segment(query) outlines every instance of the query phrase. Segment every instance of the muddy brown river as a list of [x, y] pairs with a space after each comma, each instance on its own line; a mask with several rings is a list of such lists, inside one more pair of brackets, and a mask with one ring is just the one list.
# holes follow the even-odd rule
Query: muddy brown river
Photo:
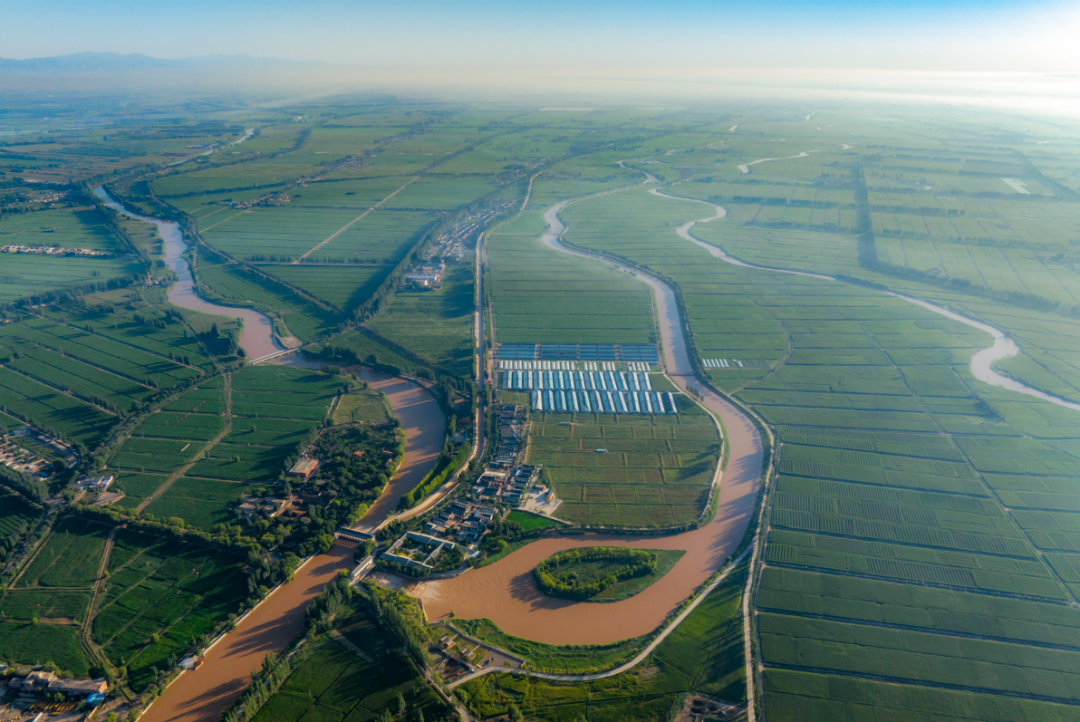
[[249, 359], [257, 360], [285, 349], [275, 338], [272, 319], [251, 308], [223, 306], [209, 302], [198, 295], [190, 266], [183, 255], [188, 247], [178, 224], [173, 221], [165, 221], [135, 213], [111, 197], [101, 185], [92, 190], [108, 207], [131, 218], [156, 225], [164, 243], [164, 260], [170, 269], [176, 273], [177, 279], [168, 292], [168, 299], [170, 303], [179, 307], [204, 313], [240, 319], [244, 325], [239, 343]]
[[[259, 668], [268, 652], [281, 653], [303, 628], [305, 608], [324, 586], [335, 578], [339, 570], [353, 568], [353, 549], [335, 545], [329, 552], [309, 559], [296, 573], [293, 580], [275, 591], [207, 652], [204, 663], [196, 670], [182, 673], [140, 718], [141, 722], [215, 722], [239, 697], [250, 682], [251, 673]], [[361, 521], [361, 526], [377, 526], [395, 509], [399, 499], [432, 469], [442, 448], [445, 421], [436, 399], [416, 383], [361, 369], [361, 377], [385, 394], [406, 435], [406, 452], [403, 462], [380, 499]], [[283, 365], [322, 366], [299, 357], [285, 356], [279, 360]]]
[[[698, 383], [692, 372], [673, 291], [658, 279], [636, 270], [636, 277], [653, 289], [666, 369], [674, 382], [682, 388], [696, 388], [702, 393], [705, 405], [724, 421], [727, 443], [727, 466], [720, 476], [718, 511], [711, 522], [696, 530], [663, 538], [614, 535], [593, 535], [539, 540], [495, 563], [450, 579], [417, 583], [406, 589], [422, 601], [429, 619], [488, 617], [509, 634], [550, 644], [605, 644], [645, 634], [656, 628], [735, 551], [750, 522], [762, 476], [763, 447], [759, 431], [747, 417], [727, 400]], [[683, 550], [687, 552], [667, 575], [636, 596], [614, 603], [573, 602], [549, 598], [537, 588], [531, 571], [539, 561], [561, 550], [599, 544], [637, 548]], [[621, 270], [632, 270], [618, 263], [566, 247], [559, 241], [565, 228], [557, 214], [571, 201], [555, 205], [543, 215], [550, 228], [540, 240], [555, 251], [602, 261]]]

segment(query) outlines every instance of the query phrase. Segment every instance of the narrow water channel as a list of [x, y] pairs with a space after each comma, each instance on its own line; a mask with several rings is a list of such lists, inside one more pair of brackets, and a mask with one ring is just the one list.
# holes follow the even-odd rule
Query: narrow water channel
[[[656, 277], [612, 260], [565, 247], [559, 240], [565, 228], [558, 215], [571, 200], [551, 207], [543, 216], [549, 227], [540, 240], [555, 251], [601, 262], [632, 274], [653, 290], [666, 370], [674, 382], [683, 389], [696, 388], [702, 395], [704, 404], [723, 421], [727, 444], [727, 466], [719, 476], [718, 509], [712, 520], [699, 529], [663, 538], [599, 534], [538, 540], [490, 565], [449, 579], [413, 584], [405, 590], [422, 600], [428, 619], [489, 618], [511, 635], [552, 644], [606, 644], [648, 633], [657, 627], [718, 569], [737, 548], [750, 522], [763, 472], [763, 444], [758, 430], [747, 416], [726, 399], [699, 384], [691, 365], [673, 290]], [[613, 603], [574, 602], [550, 598], [537, 588], [531, 571], [540, 560], [565, 549], [599, 544], [644, 549], [686, 550], [685, 554], [667, 575], [634, 597]], [[577, 200], [586, 200], [610, 193], [606, 192]]]
[[102, 186], [96, 186], [94, 190], [95, 195], [102, 199], [106, 206], [130, 218], [155, 224], [164, 242], [164, 261], [177, 274], [177, 280], [168, 291], [168, 301], [179, 307], [208, 314], [240, 319], [243, 324], [243, 332], [239, 343], [251, 360], [256, 360], [286, 349], [277, 340], [274, 333], [272, 320], [263, 314], [250, 308], [221, 306], [204, 300], [196, 293], [193, 275], [187, 260], [182, 256], [188, 246], [177, 223], [144, 216], [130, 210], [110, 196]]
[[[1014, 379], [997, 373], [992, 367], [995, 362], [1017, 355], [1021, 351], [1015, 342], [999, 329], [932, 303], [891, 291], [879, 291], [885, 294], [922, 307], [932, 312], [988, 333], [993, 339], [992, 345], [974, 354], [970, 362], [971, 373], [979, 380], [988, 384], [1044, 400], [1069, 409], [1080, 411], [1080, 405], [1030, 387]], [[733, 265], [770, 272], [804, 276], [837, 282], [837, 278], [829, 275], [768, 267], [745, 262], [728, 255], [718, 246], [698, 240], [689, 233], [694, 225], [722, 218], [726, 215], [726, 210], [721, 206], [702, 200], [669, 195], [654, 189], [649, 192], [663, 198], [701, 203], [712, 207], [715, 212], [713, 216], [684, 224], [675, 231], [679, 236], [707, 250], [713, 256]]]

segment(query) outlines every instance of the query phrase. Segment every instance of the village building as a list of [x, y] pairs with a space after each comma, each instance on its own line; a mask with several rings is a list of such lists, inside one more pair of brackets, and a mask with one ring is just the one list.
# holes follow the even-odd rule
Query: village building
[[300, 478], [304, 480], [308, 480], [312, 474], [316, 471], [319, 465], [319, 461], [315, 459], [302, 458], [293, 465], [289, 470], [287, 476], [294, 478]]
[[81, 479], [77, 482], [77, 486], [88, 491], [97, 491], [102, 492], [107, 490], [114, 480], [114, 476], [108, 475], [104, 476], [88, 477]]

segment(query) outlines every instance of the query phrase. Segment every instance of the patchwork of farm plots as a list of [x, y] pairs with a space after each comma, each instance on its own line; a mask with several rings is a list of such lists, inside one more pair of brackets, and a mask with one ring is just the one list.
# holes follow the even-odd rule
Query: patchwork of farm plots
[[127, 246], [109, 226], [106, 219], [95, 207], [82, 207], [44, 210], [20, 214], [4, 214], [0, 219], [0, 245], [53, 246], [101, 251], [112, 255], [105, 257], [66, 256], [27, 254], [2, 254], [3, 261], [0, 273], [0, 304], [31, 295], [69, 287], [101, 282], [121, 276], [140, 272], [141, 267]]
[[177, 517], [193, 528], [207, 529], [232, 519], [231, 506], [250, 490], [243, 485], [275, 482], [289, 458], [297, 453], [297, 446], [322, 422], [341, 384], [325, 374], [286, 367], [255, 366], [229, 376], [229, 401], [221, 378], [186, 393], [149, 417], [110, 460], [110, 467], [118, 470], [117, 484], [127, 495], [118, 503], [130, 509], [141, 506], [174, 475], [181, 474], [144, 508], [159, 518]]
[[84, 128], [49, 128], [49, 143], [41, 143], [36, 135], [26, 136], [26, 142], [32, 145], [32, 154], [29, 158], [19, 152], [25, 150], [9, 140], [6, 150], [15, 154], [0, 158], [0, 162], [12, 171], [35, 181], [54, 183], [76, 183], [93, 176], [116, 175], [128, 170], [190, 156], [194, 153], [188, 146], [231, 142], [239, 135], [239, 128], [230, 128], [218, 122], [179, 129], [171, 123], [166, 127], [153, 127], [152, 122], [150, 127], [140, 127], [123, 130], [112, 128], [107, 135]]
[[201, 377], [202, 370], [173, 361], [174, 351], [195, 349], [175, 331], [151, 329], [124, 317], [114, 325], [108, 325], [105, 318], [64, 317], [90, 327], [93, 333], [45, 318], [30, 318], [0, 327], [0, 358], [6, 357], [0, 370], [0, 392], [6, 412], [92, 448], [105, 439], [118, 420], [111, 409], [127, 412], [156, 395], [159, 391]]
[[1038, 296], [1068, 306], [1080, 304], [1080, 274], [1070, 266], [1060, 263], [1047, 262], [1046, 255], [1024, 248], [1002, 248], [991, 246], [967, 245], [930, 240], [879, 237], [875, 242], [879, 261], [937, 275], [941, 279], [955, 279], [994, 290]]
[[[370, 722], [398, 712], [399, 696], [407, 708], [402, 712], [409, 719], [441, 719], [447, 712], [447, 707], [430, 687], [426, 685], [411, 658], [402, 652], [370, 616], [367, 603], [355, 600], [336, 630], [347, 641], [343, 642], [327, 634], [313, 641], [313, 648], [302, 653], [307, 656], [253, 718], [254, 722], [293, 722], [316, 719], [332, 722]], [[363, 657], [346, 646], [353, 645], [362, 651]]]
[[593, 194], [599, 192], [642, 183], [642, 174], [635, 169], [618, 165], [619, 155], [615, 153], [596, 153], [584, 159], [572, 158], [553, 165], [534, 178], [530, 200], [530, 208], [535, 209], [548, 207], [558, 202]]
[[201, 234], [209, 246], [240, 259], [255, 260], [259, 257], [275, 257], [295, 260], [306, 255], [312, 261], [355, 261], [389, 263], [399, 260], [434, 219], [432, 215], [417, 211], [326, 209], [322, 208], [286, 207], [260, 207], [240, 211], [228, 210], [221, 214], [207, 216]]
[[619, 343], [640, 344], [655, 343], [651, 297], [648, 287], [626, 274], [614, 270], [600, 262], [593, 262], [560, 254], [542, 245], [538, 237], [546, 226], [539, 214], [527, 213], [490, 235], [486, 243], [493, 308], [493, 321], [498, 341], [506, 343]]
[[[1064, 479], [1080, 473], [1080, 462], [1060, 436], [1076, 436], [1077, 420], [1056, 429], [1025, 414], [1024, 408], [1055, 416], [1048, 404], [1021, 399], [974, 382], [967, 367], [972, 353], [988, 344], [988, 336], [868, 289], [735, 267], [711, 259], [670, 232], [634, 235], [632, 226], [661, 228], [655, 217], [666, 212], [638, 190], [569, 206], [564, 214], [569, 242], [626, 257], [673, 278], [682, 289], [700, 357], [750, 357], [751, 347], [775, 368], [772, 373], [708, 369], [719, 384], [739, 373], [746, 387], [737, 394], [776, 429], [782, 444], [760, 600], [770, 613], [760, 615], [763, 659], [767, 669], [878, 675], [900, 682], [937, 685], [941, 680], [973, 690], [1074, 700], [1075, 682], [1067, 672], [1080, 648], [1048, 652], [1001, 628], [1041, 609], [1054, 610], [1074, 628], [1080, 621], [1065, 604], [1080, 592], [1080, 569], [1069, 552], [1070, 510], [1080, 496]], [[995, 639], [972, 640], [948, 658], [920, 651], [957, 640], [909, 612], [903, 628], [880, 629], [856, 618], [863, 604], [840, 610], [824, 598], [813, 613], [839, 619], [816, 619], [792, 593], [773, 593], [774, 569], [804, 573], [808, 589], [825, 590], [856, 580], [900, 587], [925, 610], [927, 595], [969, 595], [984, 599], [1044, 599], [1041, 607], [1016, 600], [1009, 614], [979, 632]], [[690, 219], [704, 216], [697, 207], [682, 214]], [[736, 355], [729, 347], [746, 344]]]
[[[109, 226], [105, 217], [93, 206], [45, 210], [20, 214], [5, 214], [0, 222], [0, 246], [12, 245], [31, 246], [58, 246], [64, 248], [88, 249], [110, 253], [125, 253], [128, 249]], [[4, 256], [5, 267], [12, 257]], [[91, 257], [81, 260], [92, 263]]]
[[399, 291], [388, 308], [366, 324], [372, 330], [415, 353], [434, 365], [444, 368], [454, 376], [466, 377], [471, 374], [473, 366], [472, 336], [473, 332], [474, 296], [473, 262], [470, 255], [446, 267], [442, 289], [435, 291]]
[[[979, 334], [862, 290], [815, 280], [761, 280], [749, 296], [760, 307], [767, 308], [789, 332], [793, 348], [782, 369], [738, 394], [776, 428], [783, 443], [765, 563], [921, 585], [912, 594], [933, 586], [1064, 602], [1070, 599], [1078, 577], [1068, 558], [1038, 551], [1047, 519], [1022, 513], [1006, 496], [1009, 481], [996, 478], [990, 471], [1060, 474], [1065, 468], [1080, 471], [1077, 459], [1025, 438], [972, 392], [965, 362], [985, 342]], [[918, 665], [928, 676], [916, 674], [902, 652], [929, 643], [928, 632], [847, 628], [848, 622], [821, 623], [801, 616], [762, 616], [763, 653], [766, 664], [865, 673], [869, 661], [849, 655], [855, 647], [876, 648], [874, 673], [928, 684], [943, 679], [940, 670]], [[995, 684], [973, 684], [975, 664], [995, 664], [1018, 651], [995, 642], [979, 642], [988, 652], [963, 651], [969, 665], [946, 661], [972, 687], [983, 687], [1056, 697], [1031, 680], [1007, 683], [1002, 669]], [[789, 651], [814, 645], [818, 634], [826, 634], [839, 655], [845, 643], [852, 646], [844, 663], [822, 651], [810, 662], [794, 661]], [[1026, 664], [1049, 671], [1061, 663], [1029, 652]]]
[[678, 415], [654, 415], [533, 412], [528, 459], [529, 464], [542, 464], [549, 474], [556, 496], [563, 500], [558, 515], [569, 521], [592, 526], [667, 527], [691, 522], [706, 507], [722, 444], [713, 419], [684, 397], [677, 395]]
[[[241, 558], [212, 548], [123, 529], [114, 530], [104, 525], [72, 517], [60, 522], [18, 580], [0, 599], [0, 606], [5, 618], [0, 652], [8, 660], [30, 664], [51, 661], [78, 676], [86, 676], [91, 662], [77, 640], [83, 626], [90, 625], [91, 638], [100, 645], [115, 667], [126, 667], [129, 685], [137, 691], [144, 688], [236, 610], [248, 591]], [[103, 592], [89, 621], [92, 592], [110, 533], [116, 534], [108, 560]]]
[[196, 196], [202, 194], [273, 186], [305, 177], [315, 176], [329, 164], [344, 158], [346, 154], [320, 154], [312, 152], [297, 151], [272, 158], [258, 159], [240, 163], [225, 164], [209, 168], [174, 174], [155, 180], [153, 185], [156, 194], [167, 201], [176, 196]]
[[2, 254], [3, 266], [0, 275], [0, 304], [47, 292], [97, 283], [141, 272], [144, 268], [132, 257], [110, 258], [86, 258], [75, 256], [56, 256], [25, 254]]

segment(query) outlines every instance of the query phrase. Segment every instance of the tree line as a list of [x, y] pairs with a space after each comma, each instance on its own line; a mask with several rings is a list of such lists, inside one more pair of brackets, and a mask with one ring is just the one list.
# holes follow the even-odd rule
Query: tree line
[[[597, 595], [619, 582], [653, 573], [657, 569], [658, 558], [655, 553], [642, 550], [613, 547], [591, 547], [559, 553], [541, 562], [533, 569], [534, 577], [542, 591], [552, 596], [578, 600], [585, 600]], [[574, 572], [562, 576], [554, 575], [562, 568], [592, 561], [622, 562], [620, 566], [602, 577], [588, 581], [580, 580]]]

